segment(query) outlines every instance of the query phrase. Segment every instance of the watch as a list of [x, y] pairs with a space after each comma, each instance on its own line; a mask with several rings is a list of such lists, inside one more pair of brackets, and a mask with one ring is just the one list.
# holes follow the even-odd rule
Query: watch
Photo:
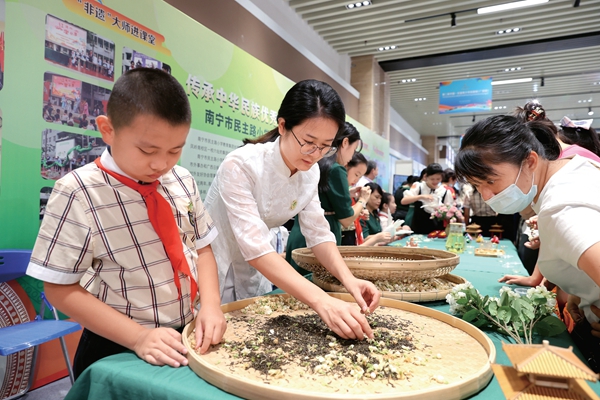
[[363, 208], [366, 208], [366, 203], [365, 201], [361, 199], [362, 200], [358, 200], [358, 203], [361, 203], [363, 206]]

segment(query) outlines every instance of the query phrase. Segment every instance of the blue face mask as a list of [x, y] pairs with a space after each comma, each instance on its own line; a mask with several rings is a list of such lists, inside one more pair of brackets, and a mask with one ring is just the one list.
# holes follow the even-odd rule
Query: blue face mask
[[522, 169], [522, 165], [515, 182], [502, 191], [485, 202], [487, 204], [496, 212], [502, 214], [513, 214], [521, 211], [531, 204], [537, 193], [537, 185], [534, 184], [534, 174], [532, 177], [532, 184], [531, 188], [527, 194], [523, 193], [516, 184], [520, 176]]

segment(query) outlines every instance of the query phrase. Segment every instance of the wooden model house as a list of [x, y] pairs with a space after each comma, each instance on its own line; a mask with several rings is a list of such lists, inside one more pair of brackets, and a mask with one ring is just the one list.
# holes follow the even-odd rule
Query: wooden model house
[[503, 343], [502, 347], [513, 365], [512, 367], [497, 364], [493, 364], [492, 367], [502, 390], [508, 400], [529, 400], [572, 399], [583, 400], [600, 399], [585, 381], [587, 380], [595, 382], [598, 380], [598, 375], [588, 368], [573, 352], [571, 346], [567, 349], [549, 345], [548, 341], [543, 341], [542, 345], [527, 345], [507, 344]]

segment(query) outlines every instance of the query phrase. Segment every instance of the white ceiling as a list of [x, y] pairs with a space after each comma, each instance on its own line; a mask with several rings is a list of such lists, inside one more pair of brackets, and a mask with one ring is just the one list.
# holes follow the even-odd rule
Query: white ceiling
[[[347, 10], [345, 1], [301, 0], [288, 0], [289, 5], [339, 53], [351, 56], [374, 55], [390, 76], [391, 106], [413, 127], [422, 135], [451, 136], [461, 135], [472, 123], [474, 115], [477, 120], [495, 114], [508, 112], [534, 98], [541, 102], [550, 118], [557, 122], [565, 115], [573, 119], [586, 119], [589, 105], [596, 111], [594, 127], [600, 131], [600, 0], [581, 0], [579, 7], [574, 7], [575, 0], [551, 0], [547, 3], [520, 9], [481, 15], [475, 11], [479, 7], [502, 4], [504, 0], [372, 0], [373, 5]], [[438, 115], [439, 82], [491, 75], [495, 81], [518, 78], [533, 78], [533, 82], [493, 86], [493, 106], [490, 112], [471, 114]], [[496, 31], [519, 27], [520, 32], [497, 35]], [[378, 51], [378, 47], [396, 45], [396, 50]], [[451, 27], [451, 13], [456, 15], [456, 27]], [[504, 68], [521, 67], [519, 71], [505, 72]], [[401, 79], [413, 79], [417, 82], [401, 83]], [[414, 101], [424, 97], [425, 101]]]

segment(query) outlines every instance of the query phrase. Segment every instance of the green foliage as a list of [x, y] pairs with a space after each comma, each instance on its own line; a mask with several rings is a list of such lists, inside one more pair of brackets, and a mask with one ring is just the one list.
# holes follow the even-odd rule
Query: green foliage
[[446, 298], [450, 306], [450, 312], [458, 315], [478, 328], [495, 330], [512, 338], [514, 342], [531, 344], [535, 333], [544, 337], [557, 335], [566, 329], [565, 324], [552, 314], [556, 303], [555, 294], [540, 286], [528, 290], [526, 295], [522, 296], [506, 286], [501, 289], [499, 298], [487, 296], [483, 297], [469, 282], [461, 285], [457, 285]]

